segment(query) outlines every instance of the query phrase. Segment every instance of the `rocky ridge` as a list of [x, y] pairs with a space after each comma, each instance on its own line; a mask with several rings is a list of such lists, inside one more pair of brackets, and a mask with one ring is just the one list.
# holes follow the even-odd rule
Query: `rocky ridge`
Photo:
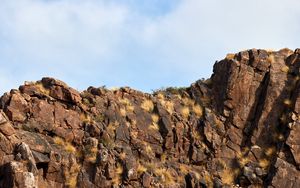
[[81, 93], [71, 88], [61, 81], [51, 78], [45, 78], [36, 82], [27, 82], [18, 89], [4, 94], [0, 100], [0, 187], [20, 187], [24, 188], [41, 187], [90, 187], [166, 187], [170, 188], [183, 187], [195, 188], [204, 187], [300, 187], [300, 119], [300, 88], [299, 84], [300, 48], [293, 51], [286, 49], [271, 51], [251, 49], [234, 54], [228, 54], [226, 58], [216, 63], [211, 78], [204, 81], [199, 80], [187, 88], [170, 88], [147, 94], [125, 87], [114, 90], [91, 87]]

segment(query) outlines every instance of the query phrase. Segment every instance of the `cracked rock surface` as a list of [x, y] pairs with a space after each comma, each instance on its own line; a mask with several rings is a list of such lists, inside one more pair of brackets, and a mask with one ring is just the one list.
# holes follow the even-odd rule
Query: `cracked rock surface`
[[155, 91], [152, 95], [125, 87], [113, 90], [91, 87], [80, 93], [61, 81], [51, 78], [45, 78], [36, 82], [27, 82], [18, 89], [4, 94], [0, 100], [0, 187], [29, 188], [48, 187], [59, 188], [70, 187], [95, 188], [126, 187], [130, 188], [141, 187], [173, 188], [186, 187], [190, 188], [211, 187], [278, 187], [291, 188], [300, 187], [300, 56], [300, 50], [283, 49], [278, 51], [270, 51], [253, 49], [229, 55], [214, 65], [213, 74], [210, 79], [197, 81], [187, 88], [169, 88]]

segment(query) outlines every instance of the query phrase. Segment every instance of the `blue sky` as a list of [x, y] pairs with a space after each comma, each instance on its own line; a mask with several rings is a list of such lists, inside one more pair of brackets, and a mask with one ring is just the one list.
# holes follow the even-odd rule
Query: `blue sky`
[[294, 49], [300, 46], [300, 1], [296, 0], [185, 0], [0, 0], [0, 93], [16, 88], [25, 81], [36, 81], [45, 76], [51, 76], [62, 80], [78, 90], [83, 90], [90, 86], [129, 86], [149, 93], [153, 89], [169, 86], [188, 86], [197, 79], [210, 77], [214, 62], [225, 57], [229, 53], [252, 48], [280, 49], [286, 47]]

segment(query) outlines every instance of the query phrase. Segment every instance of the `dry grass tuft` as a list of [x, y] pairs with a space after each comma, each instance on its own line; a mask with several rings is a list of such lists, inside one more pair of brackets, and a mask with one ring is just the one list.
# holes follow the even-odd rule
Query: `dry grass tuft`
[[190, 169], [190, 167], [188, 165], [180, 164], [179, 167], [180, 172], [185, 175], [189, 173]]
[[156, 114], [152, 114], [151, 116], [152, 120], [154, 123], [158, 123], [159, 119], [159, 116]]
[[64, 150], [70, 153], [76, 153], [76, 149], [71, 143], [67, 142], [63, 139], [59, 137], [55, 136], [53, 139], [54, 143], [56, 144], [64, 147]]
[[75, 175], [73, 175], [67, 178], [66, 185], [70, 188], [75, 188], [77, 184], [77, 174]]
[[159, 125], [158, 124], [153, 122], [151, 125], [150, 124], [148, 128], [151, 130], [153, 130], [158, 131], [159, 129]]
[[268, 62], [271, 63], [275, 62], [275, 56], [272, 54], [270, 54], [267, 59]]
[[202, 117], [203, 113], [203, 110], [201, 106], [197, 104], [193, 105], [193, 111], [196, 115], [198, 118]]
[[150, 100], [144, 100], [141, 105], [141, 108], [148, 112], [152, 112], [154, 108], [154, 105], [152, 101]]
[[289, 68], [288, 66], [285, 66], [281, 68], [281, 71], [287, 73], [288, 73], [290, 69]]
[[126, 109], [124, 108], [120, 108], [120, 113], [122, 117], [125, 117], [126, 115]]
[[292, 105], [292, 101], [290, 99], [286, 99], [282, 102], [287, 106], [291, 106]]
[[119, 175], [123, 174], [123, 166], [122, 165], [118, 163], [116, 168], [115, 173]]
[[157, 96], [158, 99], [163, 100], [164, 100], [164, 96], [163, 93], [158, 93]]
[[276, 147], [274, 146], [267, 148], [264, 152], [266, 156], [270, 157], [271, 156], [275, 153], [276, 153]]
[[229, 185], [233, 185], [235, 181], [236, 176], [236, 172], [232, 169], [225, 169], [221, 172], [220, 176], [223, 184]]
[[230, 59], [234, 59], [235, 55], [236, 54], [232, 54], [230, 53], [228, 54], [227, 54], [225, 59], [230, 60]]
[[76, 149], [71, 143], [67, 142], [65, 144], [65, 150], [70, 153], [75, 153], [76, 151]]
[[268, 168], [270, 164], [270, 161], [264, 158], [262, 159], [260, 159], [259, 162], [259, 166], [264, 169]]
[[181, 110], [181, 112], [182, 116], [186, 119], [189, 117], [190, 111], [188, 107], [183, 107]]
[[126, 156], [126, 153], [125, 152], [121, 152], [119, 155], [119, 157], [121, 160], [125, 160]]
[[146, 143], [145, 148], [146, 153], [151, 155], [152, 153], [153, 155], [153, 151], [150, 145], [148, 143], [147, 145]]
[[137, 173], [140, 175], [148, 170], [147, 169], [145, 166], [144, 166], [139, 162], [138, 161]]
[[55, 136], [53, 139], [54, 143], [58, 145], [63, 146], [65, 142], [62, 138]]
[[36, 83], [35, 85], [38, 90], [43, 94], [45, 95], [49, 95], [50, 93], [50, 91], [44, 87], [45, 86], [41, 83]]
[[173, 114], [174, 110], [174, 105], [172, 101], [166, 101], [165, 104], [165, 106], [164, 106], [169, 114]]
[[161, 178], [162, 182], [166, 185], [171, 185], [175, 183], [174, 177], [171, 174], [167, 169], [163, 168], [159, 168], [155, 170], [154, 173]]

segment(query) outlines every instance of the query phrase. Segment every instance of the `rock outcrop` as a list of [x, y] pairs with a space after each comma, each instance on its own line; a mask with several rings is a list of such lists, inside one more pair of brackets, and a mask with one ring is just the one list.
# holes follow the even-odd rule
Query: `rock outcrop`
[[36, 82], [27, 82], [18, 89], [4, 94], [0, 100], [0, 187], [28, 188], [99, 187], [164, 187], [173, 188], [186, 187], [190, 188], [211, 187], [283, 187], [287, 188], [300, 187], [300, 84], [300, 50], [283, 49], [279, 51], [269, 51], [252, 49], [234, 54], [228, 54], [226, 58], [214, 64], [214, 72], [210, 79], [197, 81], [187, 88], [169, 88], [157, 91], [152, 94], [143, 93], [126, 87], [110, 91], [104, 87], [97, 88], [91, 87], [81, 93], [71, 88], [61, 81], [51, 78], [45, 78]]

